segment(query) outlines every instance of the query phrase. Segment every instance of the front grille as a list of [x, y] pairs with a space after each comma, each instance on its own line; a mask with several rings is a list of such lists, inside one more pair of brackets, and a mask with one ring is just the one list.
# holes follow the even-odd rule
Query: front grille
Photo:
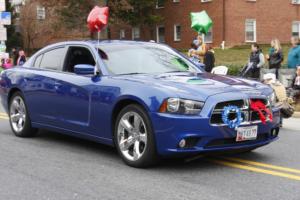
[[235, 137], [233, 138], [220, 139], [216, 139], [211, 141], [207, 144], [206, 143], [205, 148], [212, 148], [228, 146], [240, 144], [250, 144], [255, 143], [266, 140], [269, 138], [269, 133], [265, 133], [263, 134], [259, 134], [256, 140], [252, 140], [248, 141], [237, 142]]
[[243, 107], [245, 103], [244, 100], [233, 100], [235, 101], [231, 101], [221, 102], [216, 105], [215, 110], [220, 109], [224, 110], [222, 109], [227, 106], [234, 105], [240, 108], [241, 108]]
[[[246, 99], [242, 100], [238, 100], [222, 102], [218, 103], [215, 107], [212, 113], [210, 120], [210, 124], [216, 126], [225, 126], [225, 125], [222, 119], [222, 114], [225, 106], [236, 106], [241, 109], [242, 113], [242, 116], [243, 120], [242, 124], [260, 122], [260, 119], [258, 113], [250, 109], [250, 100], [260, 100], [269, 108], [270, 108], [270, 104], [269, 104], [267, 99]], [[232, 114], [233, 115], [229, 114], [229, 118], [234, 118], [236, 114], [232, 113]]]

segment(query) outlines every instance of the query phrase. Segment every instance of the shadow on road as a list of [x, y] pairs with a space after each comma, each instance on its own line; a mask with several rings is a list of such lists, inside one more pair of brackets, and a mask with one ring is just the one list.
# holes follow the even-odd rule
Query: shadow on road
[[[54, 148], [58, 151], [65, 152], [72, 152], [79, 155], [85, 154], [89, 157], [109, 161], [126, 166], [127, 165], [123, 164], [115, 148], [113, 147], [101, 144], [91, 141], [62, 134], [50, 131], [45, 130], [41, 130], [37, 136], [37, 137], [29, 139], [18, 139], [19, 142], [24, 142], [21, 140], [26, 140], [26, 142], [34, 143], [34, 145], [40, 145], [41, 147], [45, 147]], [[209, 161], [209, 159], [219, 159], [215, 155], [211, 156], [197, 156], [194, 158], [189, 157], [188, 159], [180, 158], [166, 159], [162, 159], [160, 163], [155, 167], [151, 168], [150, 171], [155, 170], [160, 170], [165, 171], [172, 170], [176, 171], [189, 170], [201, 170], [202, 172], [215, 170], [213, 169], [221, 167]], [[254, 160], [258, 162], [267, 162], [271, 160], [276, 158], [266, 152], [262, 151], [258, 152], [254, 152], [239, 154], [231, 154], [225, 156], [232, 156], [241, 158], [249, 160]], [[1, 132], [2, 135], [10, 135], [10, 137], [15, 137], [8, 126], [3, 124]]]

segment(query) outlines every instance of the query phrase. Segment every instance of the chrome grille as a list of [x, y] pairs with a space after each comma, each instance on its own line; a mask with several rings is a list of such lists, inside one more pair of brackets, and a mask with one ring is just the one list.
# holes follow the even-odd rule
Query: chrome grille
[[236, 106], [241, 109], [242, 113], [243, 120], [242, 125], [249, 124], [259, 123], [262, 121], [260, 121], [258, 113], [250, 109], [250, 100], [258, 100], [262, 101], [269, 109], [271, 107], [269, 101], [266, 99], [244, 99], [242, 100], [238, 100], [222, 102], [218, 103], [215, 107], [212, 113], [210, 120], [210, 124], [214, 126], [225, 126], [227, 125], [223, 123], [222, 116], [223, 111], [225, 106]]

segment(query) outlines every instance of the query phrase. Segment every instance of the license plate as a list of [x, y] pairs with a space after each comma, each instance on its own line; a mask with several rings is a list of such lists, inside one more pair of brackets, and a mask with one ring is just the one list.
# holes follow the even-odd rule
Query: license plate
[[241, 127], [237, 129], [237, 134], [236, 141], [238, 142], [250, 140], [256, 140], [257, 138], [257, 126], [251, 126], [247, 127]]

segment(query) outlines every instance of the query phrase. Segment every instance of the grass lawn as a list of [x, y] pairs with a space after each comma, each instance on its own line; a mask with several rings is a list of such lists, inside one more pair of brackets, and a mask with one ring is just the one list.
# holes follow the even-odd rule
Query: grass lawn
[[[215, 49], [216, 66], [224, 65], [225, 66], [229, 67], [230, 74], [236, 74], [236, 72], [242, 68], [247, 62], [249, 57], [250, 51], [250, 45], [246, 45], [248, 46], [240, 46], [227, 49], [223, 50], [218, 48], [219, 49]], [[283, 45], [284, 59], [283, 66], [287, 66], [287, 57], [288, 51], [290, 47], [287, 45]], [[263, 52], [264, 55], [268, 53], [270, 47], [267, 45], [261, 45]], [[266, 60], [265, 68], [266, 67], [268, 67], [268, 64]]]

